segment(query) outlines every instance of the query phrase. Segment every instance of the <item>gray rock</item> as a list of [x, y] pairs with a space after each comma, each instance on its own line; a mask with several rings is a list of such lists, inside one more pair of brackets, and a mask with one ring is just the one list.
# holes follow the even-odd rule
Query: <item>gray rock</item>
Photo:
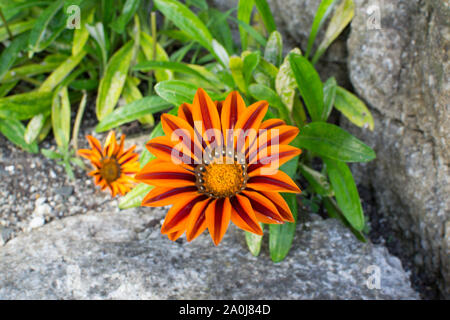
[[[315, 15], [320, 2], [316, 0], [267, 0], [277, 25], [277, 30], [282, 34], [284, 54], [286, 54], [293, 48], [298, 47], [304, 52], [306, 51], [310, 32]], [[348, 73], [346, 61], [347, 57], [346, 38], [345, 34], [341, 36], [332, 44], [316, 66], [323, 80], [325, 80], [332, 76], [336, 78], [338, 82], [341, 86], [348, 87], [350, 83], [348, 77]], [[238, 1], [220, 0], [210, 0], [209, 2], [214, 6], [224, 11], [237, 6]], [[317, 36], [312, 54], [323, 38], [327, 24], [326, 22]], [[234, 37], [239, 44], [240, 40], [236, 29]]]
[[8, 240], [10, 239], [12, 234], [13, 234], [13, 230], [12, 229], [1, 226], [0, 227], [0, 246], [1, 246], [5, 245]]
[[[375, 119], [375, 132], [356, 129], [353, 125], [345, 125], [357, 136], [375, 148], [378, 158], [370, 164], [354, 165], [353, 169], [360, 183], [368, 184], [374, 191], [379, 213], [384, 215], [402, 240], [402, 250], [417, 264], [416, 272], [422, 272], [430, 277], [430, 283], [437, 283], [443, 297], [450, 298], [450, 260], [449, 249], [450, 193], [449, 154], [450, 132], [450, 60], [448, 54], [450, 46], [450, 10], [449, 1], [439, 0], [394, 0], [390, 1], [356, 0], [357, 9], [348, 43], [350, 76], [357, 93], [369, 103]], [[379, 19], [379, 29], [371, 28], [373, 20]]]
[[[314, 221], [307, 224], [305, 229], [299, 228], [293, 247], [288, 257], [281, 263], [273, 264], [265, 251], [257, 258], [252, 256], [246, 248], [243, 232], [231, 226], [222, 243], [216, 248], [206, 233], [189, 244], [183, 239], [173, 243], [159, 232], [166, 209], [135, 209], [113, 214], [109, 212], [79, 215], [55, 221], [28, 234], [22, 234], [8, 242], [0, 251], [0, 299], [333, 299], [416, 299], [420, 296], [411, 289], [408, 274], [404, 272], [399, 260], [388, 253], [384, 247], [361, 243], [335, 220]], [[368, 289], [367, 282], [378, 268], [380, 272], [380, 289]]]

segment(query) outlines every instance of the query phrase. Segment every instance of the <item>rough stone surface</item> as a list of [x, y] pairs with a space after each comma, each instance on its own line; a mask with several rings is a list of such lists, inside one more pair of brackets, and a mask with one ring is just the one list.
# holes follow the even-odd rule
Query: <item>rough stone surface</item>
[[[293, 48], [298, 47], [305, 53], [311, 28], [320, 1], [314, 0], [267, 0], [277, 25], [277, 30], [282, 34], [284, 54], [286, 54]], [[316, 65], [323, 81], [334, 75], [340, 85], [346, 87], [350, 85], [348, 74], [346, 61], [347, 57], [346, 41], [346, 36], [347, 32], [344, 32], [329, 48]], [[208, 0], [212, 5], [224, 11], [237, 6], [238, 0]], [[313, 54], [323, 37], [327, 25], [327, 21], [317, 35]], [[239, 42], [239, 35], [235, 38]]]
[[[183, 238], [174, 243], [159, 233], [165, 209], [147, 209], [139, 208], [116, 213], [91, 213], [69, 217], [55, 221], [29, 233], [23, 233], [0, 248], [0, 299], [242, 299], [417, 299], [420, 295], [411, 289], [408, 274], [404, 272], [400, 260], [390, 255], [384, 247], [361, 243], [335, 220], [322, 220], [318, 217], [303, 226], [299, 226], [293, 249], [283, 262], [276, 264], [271, 262], [264, 247], [261, 257], [255, 258], [247, 251], [242, 231], [231, 226], [222, 243], [216, 248], [206, 233], [188, 244]], [[381, 289], [368, 289], [366, 281], [374, 272], [369, 266], [380, 267]]]
[[[374, 191], [379, 214], [387, 219], [402, 241], [402, 250], [415, 264], [416, 271], [428, 275], [429, 286], [438, 285], [442, 297], [450, 298], [450, 197], [449, 153], [450, 133], [450, 60], [448, 55], [450, 46], [450, 2], [446, 0], [393, 0], [387, 1], [355, 0], [357, 9], [348, 43], [350, 76], [357, 93], [367, 101], [375, 118], [375, 132], [356, 129], [353, 125], [348, 125], [349, 129], [377, 151], [377, 160], [365, 165], [354, 165], [352, 169], [359, 178], [359, 182], [367, 185]], [[369, 28], [368, 22], [379, 18], [380, 29]]]

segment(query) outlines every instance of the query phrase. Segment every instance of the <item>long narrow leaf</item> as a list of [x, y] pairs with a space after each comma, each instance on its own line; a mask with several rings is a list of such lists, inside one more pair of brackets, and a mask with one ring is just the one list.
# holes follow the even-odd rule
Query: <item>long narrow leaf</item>
[[346, 131], [335, 125], [323, 122], [313, 122], [303, 127], [298, 137], [299, 145], [300, 147], [311, 151], [321, 156], [330, 158], [336, 160], [347, 162], [365, 162], [373, 160], [376, 156], [374, 151], [368, 146]]
[[96, 105], [96, 111], [98, 119], [101, 120], [114, 110], [114, 108], [120, 96], [126, 79], [132, 56], [133, 42], [129, 41], [119, 50], [112, 56], [108, 64], [103, 77], [100, 82]]
[[36, 115], [41, 113], [48, 114], [50, 113], [50, 109], [52, 98], [52, 92], [42, 92], [32, 91], [26, 93], [14, 95], [6, 97], [0, 99], [0, 118], [23, 120], [29, 119]]
[[260, 13], [265, 27], [268, 33], [269, 34], [276, 30], [276, 26], [272, 13], [271, 9], [268, 4], [266, 0], [255, 0], [255, 3], [257, 8]]
[[374, 127], [374, 120], [371, 113], [367, 107], [360, 99], [350, 92], [343, 88], [338, 86], [336, 90], [336, 97], [334, 103], [335, 107], [346, 117], [353, 123], [360, 127], [367, 127], [373, 131]]
[[137, 119], [146, 115], [151, 114], [168, 109], [171, 105], [167, 102], [161, 98], [156, 96], [151, 96], [149, 97], [145, 97], [139, 100], [137, 100], [115, 110], [107, 116], [97, 125], [96, 130], [98, 132], [103, 132], [119, 126], [125, 123], [133, 121]]
[[361, 231], [364, 227], [364, 216], [358, 191], [351, 172], [347, 165], [343, 162], [325, 158], [322, 160], [324, 160], [331, 183], [335, 192], [335, 196], [339, 207], [347, 220], [356, 230]]
[[[237, 19], [250, 25], [250, 21], [252, 12], [254, 5], [254, 0], [239, 0], [237, 12]], [[247, 30], [241, 25], [239, 25], [239, 30], [241, 42], [241, 46], [243, 51], [247, 50]]]
[[332, 11], [336, 0], [322, 0], [316, 12], [309, 36], [307, 50], [305, 55], [308, 59], [314, 44], [317, 34], [328, 17]]
[[12, 142], [18, 146], [26, 151], [33, 153], [38, 153], [38, 147], [35, 142], [30, 144], [26, 143], [24, 139], [25, 129], [22, 123], [18, 120], [14, 120], [8, 119], [9, 120], [0, 119], [0, 132]]

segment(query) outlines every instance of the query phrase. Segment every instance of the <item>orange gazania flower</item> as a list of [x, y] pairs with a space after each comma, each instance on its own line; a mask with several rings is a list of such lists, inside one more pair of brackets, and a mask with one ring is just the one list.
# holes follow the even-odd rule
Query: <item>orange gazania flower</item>
[[93, 176], [96, 185], [100, 186], [101, 190], [109, 189], [113, 198], [118, 194], [124, 195], [130, 191], [135, 184], [134, 176], [139, 170], [140, 166], [138, 161], [139, 155], [134, 152], [135, 146], [130, 147], [128, 150], [124, 151], [125, 134], [121, 136], [120, 142], [118, 145], [114, 131], [112, 131], [108, 134], [103, 150], [99, 141], [95, 138], [89, 135], [87, 137], [89, 143], [92, 149], [79, 149], [78, 154], [90, 160], [95, 169], [88, 174]]
[[193, 240], [207, 228], [215, 244], [219, 244], [227, 230], [230, 220], [239, 227], [247, 231], [261, 235], [262, 231], [260, 223], [279, 224], [294, 220], [289, 207], [279, 192], [297, 193], [301, 191], [290, 177], [278, 169], [279, 166], [300, 153], [300, 149], [287, 145], [295, 138], [299, 131], [296, 127], [286, 125], [283, 120], [273, 119], [262, 122], [269, 106], [266, 101], [259, 101], [247, 107], [239, 93], [235, 91], [229, 94], [224, 102], [213, 102], [203, 89], [198, 89], [192, 105], [185, 103], [179, 107], [178, 116], [163, 113], [161, 120], [165, 136], [154, 138], [145, 145], [157, 158], [149, 163], [135, 176], [137, 180], [156, 187], [142, 201], [143, 206], [160, 206], [173, 205], [167, 214], [161, 230], [162, 234], [167, 234], [171, 240], [175, 240], [185, 232], [188, 241]]

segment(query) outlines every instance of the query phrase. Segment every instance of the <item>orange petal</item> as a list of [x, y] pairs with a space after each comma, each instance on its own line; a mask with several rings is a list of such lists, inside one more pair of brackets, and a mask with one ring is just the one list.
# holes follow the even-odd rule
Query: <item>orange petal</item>
[[197, 186], [185, 186], [187, 187], [171, 188], [161, 187], [157, 187], [151, 190], [144, 198], [142, 202], [142, 206], [156, 207], [169, 205], [175, 203], [181, 195], [190, 194], [197, 194]]
[[232, 91], [227, 97], [223, 103], [221, 113], [221, 118], [222, 132], [224, 137], [226, 137], [226, 145], [232, 147], [233, 130], [237, 122], [239, 117], [245, 112], [246, 108], [244, 101], [237, 91]]
[[276, 192], [272, 192], [260, 191], [260, 193], [264, 195], [267, 198], [274, 204], [278, 211], [285, 221], [291, 222], [295, 221], [291, 211], [288, 205], [284, 199], [280, 194]]
[[250, 162], [255, 157], [257, 153], [272, 145], [289, 144], [298, 134], [300, 130], [296, 127], [284, 125], [267, 130], [259, 130], [257, 140], [253, 143], [246, 150], [247, 160], [248, 158]]
[[184, 103], [180, 105], [178, 111], [178, 117], [186, 121], [192, 127], [194, 127], [194, 123], [192, 109], [192, 105], [187, 103]]
[[275, 174], [267, 175], [261, 175], [261, 168], [254, 171], [249, 179], [247, 183], [247, 187], [260, 191], [265, 191], [269, 190], [272, 192], [282, 192], [297, 193], [301, 192], [298, 187], [287, 174], [279, 170]]
[[104, 156], [100, 142], [95, 138], [92, 136], [89, 135], [86, 137], [90, 145], [93, 152], [97, 154], [95, 155], [100, 158], [101, 158]]
[[164, 234], [168, 234], [177, 231], [186, 229], [188, 218], [194, 205], [200, 201], [205, 200], [207, 197], [203, 195], [193, 194], [189, 194], [180, 196], [176, 203], [174, 204], [168, 212], [165, 218], [161, 231]]
[[222, 139], [221, 124], [220, 119], [217, 108], [215, 104], [208, 95], [202, 88], [199, 88], [196, 93], [194, 97], [193, 106], [193, 113], [194, 127], [197, 132], [199, 132], [208, 145], [212, 144], [217, 147], [222, 145]]
[[170, 162], [159, 162], [150, 161], [135, 177], [135, 179], [150, 185], [165, 187], [169, 186], [172, 187], [178, 187], [191, 186], [195, 185], [196, 179], [193, 173], [180, 166], [174, 164]]
[[228, 198], [218, 198], [220, 199], [213, 200], [208, 206], [205, 212], [206, 222], [211, 236], [215, 245], [218, 245], [222, 239], [228, 227], [230, 221], [231, 213], [231, 207], [230, 202]]
[[195, 205], [191, 211], [190, 215], [188, 219], [186, 235], [187, 241], [191, 241], [200, 235], [207, 227], [206, 217], [205, 212], [206, 207], [208, 206], [211, 200], [207, 199], [208, 200], [201, 201], [195, 204]]
[[165, 136], [161, 136], [153, 139], [146, 144], [147, 149], [154, 155], [158, 158], [162, 160], [176, 164], [183, 164], [193, 166], [197, 163], [194, 159], [192, 154], [190, 148], [188, 149], [184, 144], [171, 141], [169, 137]]
[[175, 241], [186, 231], [184, 229], [168, 234], [168, 238], [172, 241]]
[[202, 139], [195, 135], [193, 127], [187, 122], [183, 119], [169, 114], [163, 114], [161, 117], [161, 121], [164, 133], [172, 141], [178, 141], [184, 144], [198, 160], [202, 157], [203, 148], [202, 147]]
[[235, 139], [234, 143], [238, 152], [245, 150], [246, 145], [252, 145], [257, 135], [260, 124], [268, 109], [268, 105], [267, 101], [259, 101], [249, 106], [243, 114], [239, 118], [236, 124], [234, 133]]
[[263, 233], [262, 229], [256, 217], [255, 213], [249, 200], [245, 197], [240, 195], [235, 195], [231, 200], [232, 211], [231, 215], [231, 219], [234, 224], [240, 228], [247, 231], [260, 235], [264, 234]]
[[283, 223], [284, 219], [279, 213], [275, 205], [266, 197], [258, 192], [246, 190], [242, 193], [248, 198], [258, 220], [263, 223], [274, 224], [278, 224]]
[[259, 129], [263, 129], [267, 130], [280, 126], [285, 125], [285, 123], [283, 120], [279, 119], [269, 119], [265, 121], [260, 125]]
[[109, 157], [111, 157], [113, 154], [116, 148], [117, 144], [115, 133], [114, 131], [110, 131], [106, 139], [104, 147], [104, 154]]
[[266, 172], [277, 170], [280, 166], [301, 153], [301, 150], [295, 147], [288, 145], [273, 145], [268, 148], [261, 150], [253, 159], [248, 168], [247, 172], [251, 177], [253, 172], [260, 168], [265, 168]]

